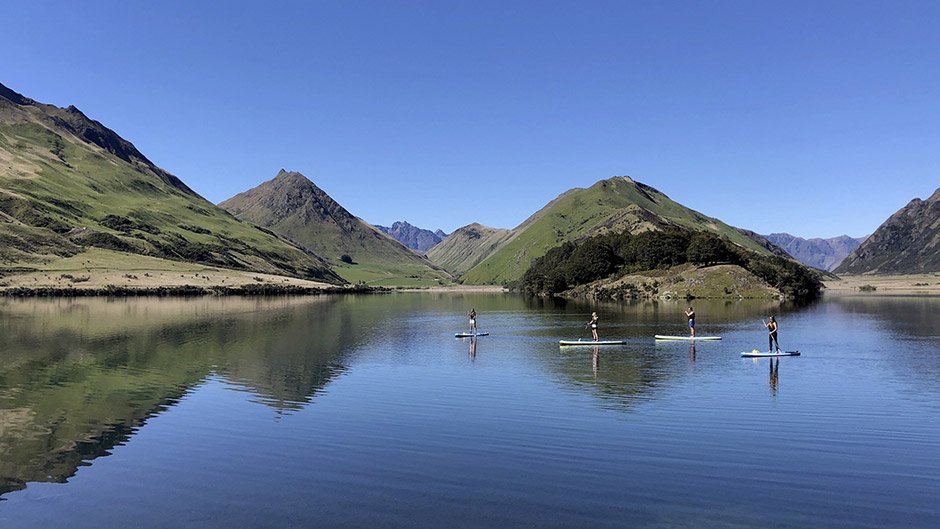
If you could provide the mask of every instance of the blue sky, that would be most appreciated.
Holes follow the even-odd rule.
[[[762,233],[782,231],[805,237],[867,234],[913,197],[927,198],[940,183],[940,2],[625,2],[346,1],[324,2],[57,2],[12,0],[4,3],[0,82],[36,100],[63,106],[73,104],[127,138],[155,162],[215,203],[273,177],[280,168],[302,172],[357,216],[380,225],[403,219],[422,227],[449,231],[472,222],[512,228],[564,190],[616,175],[628,175],[701,212]]]

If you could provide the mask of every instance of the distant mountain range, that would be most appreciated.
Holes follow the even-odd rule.
[[[339,283],[344,282],[319,256],[286,242],[273,233],[238,220],[192,191],[177,177],[156,166],[125,139],[72,106],[64,109],[36,102],[0,84],[0,269],[26,271],[60,261],[81,262],[85,253],[94,250],[96,257],[136,271],[149,268],[160,260],[180,261],[218,267]]]
[[[456,275],[467,284],[503,284],[518,281],[536,258],[561,245],[612,232],[638,233],[675,228],[711,233],[732,244],[765,255],[782,255],[785,251],[811,266],[847,274],[940,272],[940,189],[926,200],[915,199],[890,218],[865,242],[847,237],[806,240],[779,233],[765,237],[729,225],[679,204],[654,188],[624,176],[601,180],[589,187],[567,190],[512,230],[469,224],[448,235],[399,221],[388,227],[374,227],[353,215],[302,174],[281,170],[273,179],[214,206],[176,177],[160,168],[118,134],[73,107],[64,108],[38,103],[0,84],[0,276],[38,270],[68,261],[73,268],[93,251],[97,262],[115,263],[130,270],[142,270],[166,260],[334,283],[361,282],[377,285],[430,285],[451,282]]]
[[[446,233],[439,229],[433,232],[429,230],[416,227],[405,221],[395,221],[390,228],[375,224],[375,227],[397,240],[407,247],[420,253],[425,254],[430,249],[447,237]]]
[[[834,270],[835,274],[847,275],[870,274],[910,274],[940,272],[940,187],[926,200],[914,199],[890,217]]]
[[[451,281],[450,275],[370,224],[353,215],[302,174],[282,169],[274,178],[218,204],[237,218],[270,230],[305,248],[329,259],[340,276],[351,282],[363,281],[375,285],[397,285],[426,282]]]
[[[463,282],[471,284],[504,283],[519,280],[535,258],[543,255],[550,249],[566,242],[574,242],[596,234],[626,231],[637,233],[650,230],[659,230],[674,226],[711,232],[739,246],[767,255],[773,254],[767,241],[759,241],[735,228],[676,203],[652,187],[623,176],[599,181],[587,189],[577,188],[564,192],[512,230],[497,230],[479,225],[471,225],[457,230],[429,252],[428,258],[459,276]]]
[[[827,239],[819,238],[806,239],[785,233],[773,233],[765,236],[767,240],[782,248],[790,255],[802,263],[812,267],[828,271],[832,271],[853,251],[864,241],[867,237],[853,238],[846,235]]]

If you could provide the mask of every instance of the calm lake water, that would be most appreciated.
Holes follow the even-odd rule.
[[[940,298],[836,297],[802,308],[755,302],[695,302],[699,334],[722,334],[722,342],[654,343],[652,335],[687,333],[680,303],[649,303],[598,305],[528,301],[510,294],[395,294],[370,296],[258,299],[0,300],[0,528],[500,527],[940,527]],[[781,346],[804,354],[777,360],[740,358],[739,352],[768,347],[761,317],[779,313]],[[626,338],[624,347],[560,349],[558,339],[582,337],[591,309],[599,311],[602,338]],[[455,339],[471,306],[478,311],[480,330],[493,333],[474,341]]]

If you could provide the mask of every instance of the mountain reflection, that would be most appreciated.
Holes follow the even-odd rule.
[[[922,297],[910,296],[906,297],[878,296],[843,296],[835,295],[830,298],[841,310],[850,314],[867,316],[878,319],[886,324],[897,333],[904,336],[927,338],[940,338],[940,318],[936,317],[940,309],[940,298],[934,297]]]
[[[896,373],[902,379],[917,385],[918,389],[926,393],[936,393],[940,376],[940,365],[937,361],[938,344],[940,344],[940,298],[923,296],[838,296],[831,296],[830,310],[850,315],[850,328],[856,331],[851,338],[863,350],[875,348],[877,356],[886,368]],[[893,346],[886,348],[880,346],[880,336],[893,335]],[[895,344],[904,344],[900,348]]]
[[[254,400],[284,412],[309,404],[313,396],[343,371],[342,356],[355,347],[351,311],[336,308],[340,297],[306,297],[302,298],[244,299],[233,298],[10,301],[0,302],[0,494],[20,489],[29,481],[65,482],[83,462],[109,453],[110,448],[123,443],[152,416],[175,404],[179,398],[215,372],[255,395]]]

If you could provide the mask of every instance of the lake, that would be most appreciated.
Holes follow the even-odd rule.
[[[0,300],[0,528],[194,527],[207,528],[323,527],[566,527],[940,527],[940,298],[835,296],[802,308],[765,302],[694,302],[698,334],[722,335],[722,342],[656,343],[653,334],[687,334],[682,303],[658,302],[595,305],[526,299],[508,294],[396,293],[383,295],[263,298]],[[778,314],[781,348],[803,352],[799,357],[744,359],[739,352],[768,348],[761,317]],[[624,338],[625,346],[560,348],[557,340],[589,337],[584,327],[594,309],[600,314],[600,338]],[[477,310],[480,330],[492,335],[472,340],[452,337],[467,328],[466,311]]]

